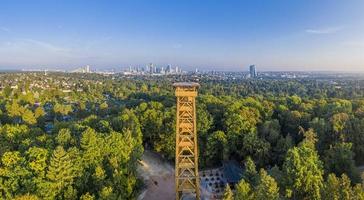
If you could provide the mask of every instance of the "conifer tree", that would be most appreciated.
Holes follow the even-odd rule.
[[[307,137],[300,143],[298,147],[295,147],[289,150],[287,153],[285,162],[283,166],[284,175],[286,179],[285,181],[286,187],[286,191],[290,191],[288,197],[294,198],[305,199],[309,199],[316,200],[321,199],[321,189],[323,186],[323,165],[319,158],[318,154],[314,147],[316,141],[314,132],[311,130],[303,134]]]
[[[233,200],[234,198],[233,193],[228,183],[225,188],[223,199],[224,200]]]
[[[74,164],[68,153],[60,146],[58,146],[53,152],[52,157],[50,161],[46,176],[49,180],[50,188],[49,188],[51,192],[49,194],[45,194],[50,198],[60,195],[63,190],[64,190],[71,185],[72,185],[73,181],[76,176],[74,168]]]
[[[41,107],[37,107],[34,112],[34,115],[37,119],[44,116],[46,114],[43,108]]]
[[[349,200],[353,199],[354,195],[353,196],[353,191],[351,185],[351,181],[347,175],[346,174],[342,174],[339,188],[340,192],[340,200]]]
[[[243,179],[236,185],[236,192],[234,200],[254,200],[254,194],[250,185],[250,184]]]
[[[251,158],[252,157],[247,157],[244,164],[245,168],[244,179],[248,181],[249,183],[250,184],[254,186],[257,184],[258,180],[258,174],[256,168],[256,166],[254,162]]]
[[[279,198],[279,188],[277,185],[276,181],[270,176],[267,173],[264,169],[261,169],[259,175],[259,179],[260,177],[259,183],[256,189],[255,188],[256,198],[258,200],[278,200]]]
[[[339,200],[340,198],[340,180],[334,175],[336,174],[329,174],[325,183],[322,194],[322,198],[326,200]]]
[[[22,115],[22,120],[26,123],[30,125],[34,125],[37,122],[34,114],[31,110],[25,109],[23,114]]]
[[[356,184],[353,189],[353,194],[355,199],[362,200],[364,200],[364,185],[362,184]]]
[[[67,145],[70,141],[72,137],[71,134],[70,130],[68,129],[61,129],[61,131],[60,129],[56,138],[56,140],[58,144],[63,146],[63,147],[67,146]]]
[[[104,145],[103,139],[99,137],[95,130],[91,128],[87,128],[82,134],[80,145],[83,151],[83,165],[87,167],[96,165],[102,161],[103,152],[102,148]]]

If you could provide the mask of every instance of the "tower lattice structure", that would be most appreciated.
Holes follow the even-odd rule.
[[[200,199],[200,188],[199,190],[200,182],[198,172],[198,156],[196,122],[196,110],[195,99],[197,95],[198,83],[176,83],[172,85],[175,87],[175,94],[177,98],[176,128],[176,149],[175,172],[176,194],[176,200],[180,200],[185,195],[195,195],[196,199]]]

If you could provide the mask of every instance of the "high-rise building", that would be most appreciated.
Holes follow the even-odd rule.
[[[252,78],[256,78],[257,77],[256,66],[254,65],[250,65],[250,77]]]
[[[76,69],[71,72],[75,73],[91,73],[92,72],[89,65],[82,67]]]
[[[90,70],[90,66],[88,64],[85,68],[85,72],[88,73],[92,72]]]
[[[171,65],[167,65],[165,72],[166,74],[170,74],[171,72]]]
[[[150,63],[149,66],[149,70],[148,70],[150,74],[151,74],[155,73],[154,68],[154,67],[153,63]]]

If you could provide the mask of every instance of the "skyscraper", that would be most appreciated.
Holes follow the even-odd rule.
[[[154,65],[155,64],[151,63],[149,65],[149,70],[148,70],[150,74],[151,74],[155,73],[154,69]]]
[[[170,74],[171,72],[171,65],[167,65],[166,70],[166,74]]]
[[[256,66],[254,65],[250,65],[250,77],[252,78],[256,78],[257,77]]]

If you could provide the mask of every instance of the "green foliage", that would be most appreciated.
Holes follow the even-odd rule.
[[[353,144],[352,152],[353,151],[355,157],[354,157],[357,164],[363,164],[364,162],[364,157],[361,155],[364,155],[364,145],[361,144],[364,144],[364,118],[360,119],[354,118],[351,123],[353,128],[353,129],[351,132],[347,133],[349,137],[349,141]]]
[[[23,195],[17,196],[13,199],[15,200],[39,200],[39,198],[37,196],[33,195],[25,194],[27,195]]]
[[[302,99],[298,96],[296,95],[294,95],[287,98],[287,104],[291,110],[298,110],[300,107],[302,103]]]
[[[225,159],[227,152],[226,146],[227,148],[227,141],[225,133],[221,131],[216,131],[209,135],[207,139],[207,144],[206,149],[204,153],[204,155],[206,159],[209,163],[211,165],[215,165],[219,163]]]
[[[233,200],[234,198],[233,193],[229,185],[230,184],[227,184],[224,191],[223,200]]]
[[[259,173],[259,183],[255,191],[257,200],[278,200],[279,198],[279,188],[275,180],[270,176],[269,176],[265,170],[261,169]]]
[[[92,195],[88,193],[85,194],[80,197],[80,200],[94,200],[95,199],[94,195]]]
[[[242,134],[250,133],[254,133],[256,130],[256,126],[260,119],[260,115],[258,111],[256,109],[240,105],[237,103],[232,105],[228,108],[228,112],[224,115],[226,115],[226,122],[225,120],[227,132],[229,137],[233,138]]]
[[[56,115],[61,115],[63,116],[68,115],[71,111],[72,113],[72,109],[71,105],[65,105],[57,103],[54,106],[54,110],[53,108],[54,113],[58,114]]]
[[[43,148],[36,147],[32,147],[28,149],[26,153],[28,162],[28,166],[33,172],[33,173],[37,174],[40,178],[44,178],[45,176],[46,171],[45,171],[48,165],[47,162],[49,154],[48,150]]]
[[[0,199],[135,199],[138,191],[136,167],[144,148],[153,150],[172,161],[175,155],[175,99],[170,82],[189,79],[189,76],[161,78],[149,77],[139,77],[105,76],[94,74],[75,74],[51,73],[47,76],[37,73],[4,73],[0,78],[4,86],[0,98]],[[234,79],[229,81],[200,76],[201,86],[197,100],[197,129],[200,158],[200,168],[220,166],[222,161],[232,159],[241,162],[246,160],[246,169],[243,180],[237,185],[235,199],[363,199],[363,184],[360,185],[355,165],[364,165],[364,89],[364,80],[320,80],[299,79],[293,80],[276,79],[268,80],[252,80]],[[233,196],[229,191],[226,198],[230,200]],[[18,89],[7,86],[17,84]],[[334,85],[340,85],[342,89],[337,89]],[[263,167],[268,173],[263,170],[256,171]]]
[[[202,103],[198,103],[196,107],[197,107],[196,113],[198,113],[197,116],[197,132],[200,133],[198,134],[203,136],[207,134],[208,134],[209,129],[210,130],[213,123],[212,115],[208,112],[207,111],[206,105]]]
[[[257,162],[259,165],[263,165],[267,163],[269,155],[270,148],[270,144],[263,139],[259,138],[257,134],[255,133],[248,133],[243,136],[243,140],[241,148],[238,151],[240,157],[252,156]]]
[[[337,141],[346,141],[346,139],[343,131],[344,131],[346,127],[349,120],[349,117],[347,113],[340,113],[333,115],[330,120],[332,127],[332,131],[333,129],[335,136],[334,134],[334,139]]]
[[[51,181],[61,185],[67,185],[68,183],[72,183],[73,179],[77,176],[74,174],[73,163],[68,153],[60,146],[58,146],[54,151],[51,158],[49,166],[47,172],[47,178]]]
[[[46,198],[53,199],[58,196],[69,195],[70,191],[69,190],[72,186],[74,179],[78,176],[75,172],[75,163],[70,156],[68,152],[67,152],[59,145],[53,152],[46,175],[46,177],[49,181],[48,185],[50,190],[46,193],[42,193]],[[45,190],[47,188],[42,188]]]
[[[90,128],[87,128],[82,134],[82,135],[80,142],[80,146],[82,151],[83,149],[83,158],[82,156],[84,166],[86,167],[95,166],[96,164],[101,162],[103,158],[102,152],[102,148],[105,144],[104,139],[99,136],[96,132],[96,131]]]
[[[163,106],[161,103],[155,102],[151,102],[149,103],[143,103],[138,106],[137,111],[139,118],[140,123],[143,125],[141,129],[143,133],[144,141],[150,142],[152,144],[157,139],[158,135],[161,130],[163,126]]]
[[[357,182],[359,181],[359,173],[355,165],[354,156],[352,150],[351,152],[352,144],[350,143],[338,143],[328,149],[325,154],[324,160],[326,171],[333,173],[334,173],[338,176],[345,173],[346,174],[353,180]]]
[[[46,114],[43,108],[41,107],[37,107],[34,112],[35,119],[36,117],[37,119],[44,116]]]
[[[100,108],[101,110],[105,110],[109,107],[108,106],[107,102],[102,102],[104,103],[100,104]]]
[[[2,155],[1,161],[0,172],[0,197],[6,199],[13,199],[17,194],[21,194],[27,191],[31,191],[34,185],[31,180],[31,172],[25,168],[25,164],[26,160],[21,156],[19,151],[12,151],[6,152]]]
[[[340,180],[334,175],[336,174],[329,174],[325,183],[324,187],[322,191],[322,199],[333,200],[340,200],[340,195],[341,191],[340,184]]]
[[[249,157],[245,160],[245,162],[244,164],[245,168],[244,179],[248,181],[248,183],[249,183],[255,186],[257,184],[258,180],[258,174],[256,168],[256,166],[253,160]]]
[[[60,129],[56,138],[57,143],[62,146],[65,146],[69,144],[72,138],[71,133],[72,132],[68,129],[61,129],[61,131]]]
[[[10,103],[6,104],[6,110],[9,116],[12,117],[20,117],[22,114],[24,110],[24,108],[20,106],[17,102],[18,101],[13,100],[11,104]]]
[[[137,139],[139,144],[143,143],[142,142],[142,138],[141,125],[137,117],[134,112],[134,111],[128,109],[124,109],[118,117],[113,118],[112,123],[112,127],[115,131],[119,131],[119,132],[128,130],[132,131],[133,137]]]
[[[27,109],[25,109],[23,114],[22,115],[22,120],[26,123],[30,125],[32,125],[36,124],[37,121],[35,116],[33,112]]]
[[[236,185],[236,192],[234,198],[236,200],[253,200],[255,199],[254,192],[251,187],[250,184],[243,179]]]
[[[283,168],[285,179],[285,186],[286,190],[292,191],[292,198],[309,199],[321,199],[320,191],[323,185],[323,168],[316,151],[308,146],[303,145],[299,147],[295,147],[287,152],[287,156]]]
[[[364,195],[364,185],[360,184],[353,186],[352,185],[350,180],[349,177],[344,174],[341,175],[341,178],[336,177],[335,174],[329,174],[325,183],[324,189],[322,192],[323,196],[322,194],[323,199],[328,200],[344,200],[359,199],[363,199]]]

